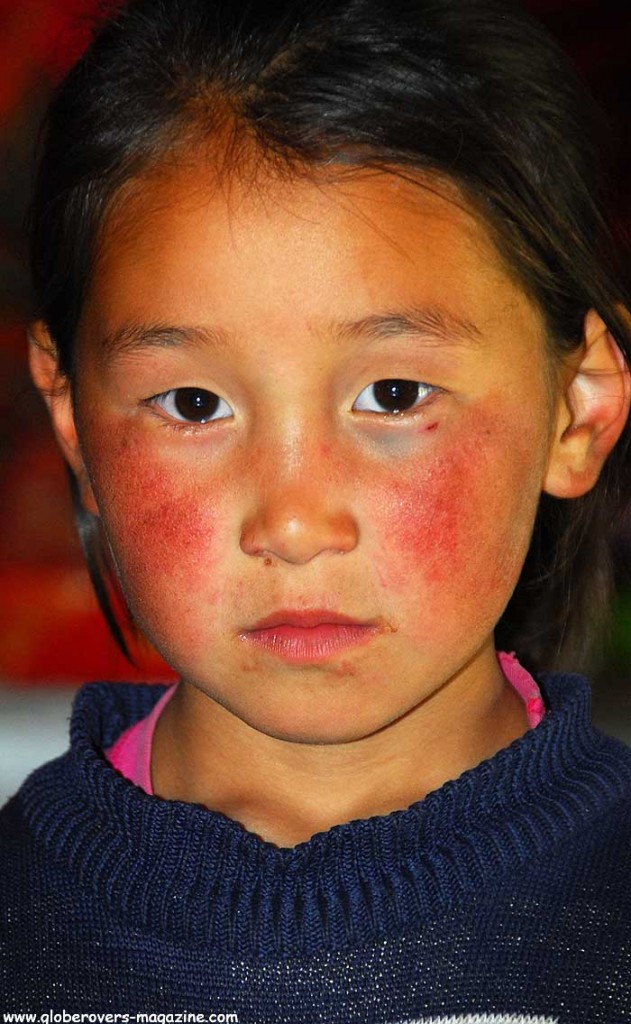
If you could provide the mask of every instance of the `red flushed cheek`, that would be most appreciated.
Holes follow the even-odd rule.
[[[380,578],[387,587],[397,589],[420,576],[425,584],[439,584],[462,567],[467,544],[462,512],[467,484],[460,478],[452,459],[433,460],[431,466],[406,480],[393,482],[389,490],[389,499],[382,513],[385,558],[380,563]]]
[[[488,599],[502,606],[504,590],[507,599],[518,576],[527,547],[531,525],[529,509],[520,507],[520,478],[502,445],[494,451],[487,435],[450,447],[449,451],[436,454],[417,467],[408,467],[399,479],[392,479],[382,488],[378,530],[382,538],[377,568],[381,584],[386,590],[410,594],[426,607],[447,611],[457,603],[473,603]]]
[[[194,636],[192,623],[199,620],[199,602],[212,609],[221,598],[217,577],[217,529],[218,509],[213,490],[190,482],[185,471],[176,464],[170,465],[163,458],[153,461],[145,449],[140,457],[131,443],[111,447],[94,461],[93,484],[97,502],[128,603],[137,621],[157,647],[168,654],[169,637],[175,632],[179,641],[194,644],[201,639]]]

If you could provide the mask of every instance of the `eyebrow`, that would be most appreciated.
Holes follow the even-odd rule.
[[[228,335],[219,329],[208,326],[180,326],[163,323],[149,324],[138,324],[133,323],[125,325],[102,337],[102,348],[107,359],[122,355],[135,353],[146,349],[197,346],[225,347],[229,341]]]
[[[448,345],[476,343],[482,341],[482,334],[476,325],[470,320],[441,307],[428,307],[424,308],[407,308],[401,311],[372,315],[341,325],[340,333],[345,337],[379,339],[397,336],[419,336],[422,340],[439,342]]]
[[[377,340],[400,336],[417,336],[419,340],[447,345],[475,344],[481,341],[482,335],[477,326],[470,320],[440,307],[408,308],[403,310],[369,315],[359,319],[333,324],[333,333],[339,337],[356,340]],[[204,325],[186,326],[171,325],[163,323],[149,324],[132,324],[124,326],[106,335],[102,340],[104,354],[107,359],[152,348],[159,348],[209,346],[215,348],[226,348],[230,342],[230,335],[219,328]]]

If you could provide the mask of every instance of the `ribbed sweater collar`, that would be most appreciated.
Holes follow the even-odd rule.
[[[591,727],[589,685],[578,675],[543,675],[538,678],[549,711],[541,724],[486,761],[404,810],[336,826],[293,848],[282,850],[262,841],[222,815],[196,805],[150,797],[112,770],[102,754],[125,728],[146,715],[162,693],[163,687],[100,683],[90,684],[77,693],[71,721],[71,746],[67,754],[31,775],[19,795],[27,822],[52,859],[71,875],[71,885],[88,897],[91,891],[118,918],[151,934],[242,956],[284,956],[339,949],[405,932],[530,860],[581,828],[629,790],[629,777],[620,777],[620,745]]]

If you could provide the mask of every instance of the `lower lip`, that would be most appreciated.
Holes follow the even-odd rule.
[[[325,660],[342,649],[366,643],[379,632],[378,627],[356,624],[323,623],[313,627],[301,627],[289,625],[281,625],[247,632],[241,636],[247,642],[262,648],[272,654],[287,661],[302,663],[311,663]]]

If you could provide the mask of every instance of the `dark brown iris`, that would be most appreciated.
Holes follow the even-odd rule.
[[[383,380],[376,382],[373,386],[373,395],[378,404],[382,406],[385,411],[395,413],[405,411],[412,407],[418,399],[419,389],[418,383],[410,380]]]
[[[220,400],[217,395],[207,390],[194,388],[180,388],[175,392],[174,404],[178,413],[182,418],[193,422],[202,423],[211,418],[217,411]]]

